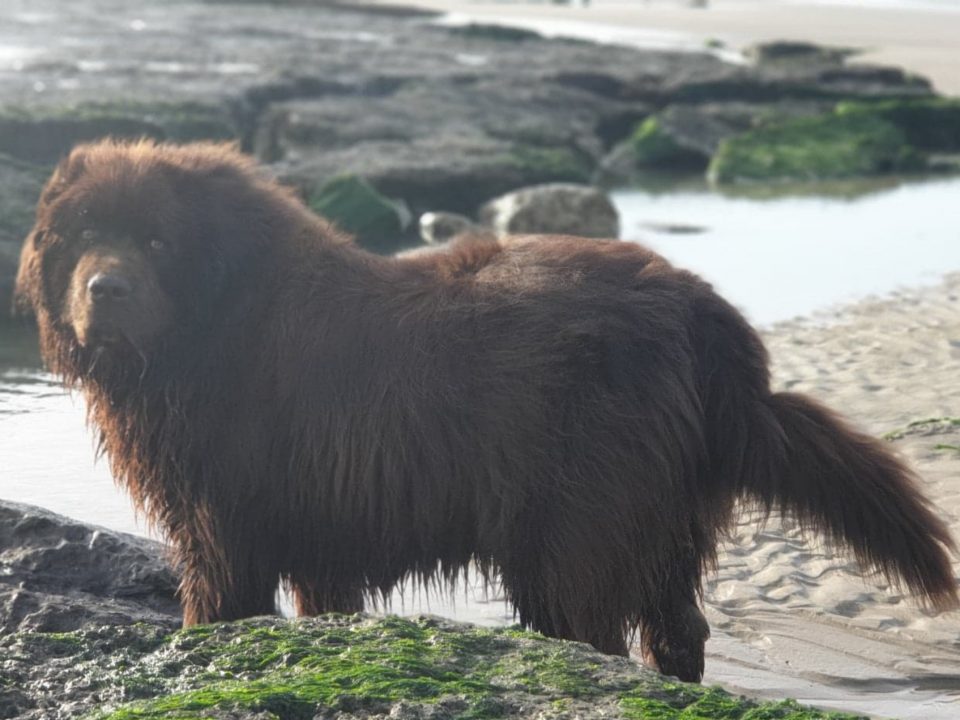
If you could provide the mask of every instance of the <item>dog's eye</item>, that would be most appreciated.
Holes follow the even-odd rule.
[[[93,241],[96,237],[96,232],[92,229],[88,228],[81,231],[80,235],[80,239],[85,242]]]
[[[167,249],[167,244],[162,240],[158,238],[154,238],[149,241],[149,246],[152,250],[157,252],[161,252]]]

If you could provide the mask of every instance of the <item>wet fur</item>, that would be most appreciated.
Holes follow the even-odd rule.
[[[957,606],[957,587],[945,550],[953,545],[946,528],[929,509],[909,471],[881,443],[857,432],[807,397],[770,391],[765,349],[741,315],[699,279],[637,245],[563,237],[467,238],[442,251],[399,258],[376,257],[357,248],[228,147],[103,144],[78,149],[59,168],[40,203],[36,228],[25,243],[18,285],[19,303],[38,315],[44,356],[53,369],[83,389],[114,473],[147,516],[168,534],[181,565],[185,625],[273,612],[278,578],[290,583],[300,613],[361,610],[365,598],[385,596],[404,580],[453,582],[474,562],[489,579],[499,575],[522,623],[550,635],[586,641],[606,652],[626,654],[629,635],[639,628],[646,657],[664,672],[694,681],[701,677],[707,625],[698,608],[701,578],[740,498],[796,516],[941,610]],[[126,342],[105,352],[81,345],[68,298],[72,275],[92,250],[75,247],[76,229],[93,218],[119,230],[129,271],[145,284],[131,313],[150,316],[145,330],[122,319]],[[137,238],[141,226],[176,239],[174,255],[155,261]]]

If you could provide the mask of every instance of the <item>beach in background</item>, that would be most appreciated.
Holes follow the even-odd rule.
[[[731,57],[754,43],[778,40],[795,40],[857,49],[861,52],[851,61],[895,65],[930,79],[939,93],[960,96],[960,3],[949,0],[716,0],[694,4],[680,0],[593,0],[585,5],[574,0],[569,4],[492,0],[374,0],[379,3],[412,5],[450,13],[452,21],[475,20],[504,23],[537,30],[547,35],[565,35],[660,49],[704,50],[709,46]]]

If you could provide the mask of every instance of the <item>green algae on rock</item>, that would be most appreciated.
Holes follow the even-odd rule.
[[[584,644],[554,640],[513,628],[480,628],[429,617],[411,619],[329,615],[317,618],[289,620],[274,617],[195,627],[166,635],[151,626],[109,627],[66,633],[19,632],[0,639],[0,650],[7,660],[0,672],[0,710],[26,720],[40,720],[56,708],[59,717],[110,720],[257,718],[261,720],[309,720],[313,718],[383,718],[390,717],[476,720],[513,717],[580,718],[619,717],[631,720],[843,720],[853,716],[822,712],[787,702],[759,704],[718,690],[671,681],[627,659],[603,655]]]
[[[659,167],[673,170],[682,169],[693,169],[702,170],[707,163],[703,153],[680,144],[670,134],[665,131],[657,117],[649,117],[637,127],[630,140],[633,153],[633,160],[637,167]]]
[[[714,182],[808,180],[843,178],[922,170],[926,165],[924,155],[909,144],[904,132],[889,122],[874,116],[861,114],[830,114],[817,117],[796,119],[754,130],[723,141],[710,163],[707,176]]]
[[[879,118],[895,126],[903,132],[908,143],[917,148],[928,151],[953,152],[960,151],[960,99],[952,98],[935,97],[878,101],[852,101],[841,103],[837,106],[836,113],[842,116],[866,116]]]
[[[588,182],[592,168],[590,162],[582,155],[569,148],[560,146],[540,146],[529,144],[515,144],[507,159],[508,162],[525,175],[525,184],[534,184],[546,182],[575,182],[584,183]]]
[[[358,244],[374,252],[389,253],[400,249],[403,245],[401,216],[396,206],[363,179],[352,175],[343,175],[332,179],[308,197],[308,204],[314,211],[333,222],[342,230],[355,236]]]

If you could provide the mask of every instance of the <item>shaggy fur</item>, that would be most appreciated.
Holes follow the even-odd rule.
[[[739,498],[794,515],[939,610],[957,607],[957,588],[946,551],[953,541],[924,501],[911,474],[882,443],[859,433],[805,396],[770,392],[765,348],[740,314],[697,278],[637,245],[563,237],[462,238],[443,251],[398,258],[377,257],[358,249],[229,147],[206,145],[107,144],[79,147],[59,167],[42,196],[34,229],[25,242],[18,282],[19,304],[37,314],[44,357],[53,370],[82,389],[115,475],[147,516],[166,531],[181,561],[185,625],[273,612],[278,578],[292,587],[300,614],[361,610],[365,598],[384,596],[405,580],[452,582],[474,562],[489,579],[499,575],[522,623],[549,635],[585,641],[608,653],[626,654],[629,634],[639,628],[646,656],[662,671],[690,681],[701,678],[707,625],[698,608],[702,577]]]

